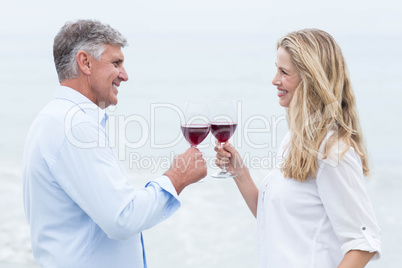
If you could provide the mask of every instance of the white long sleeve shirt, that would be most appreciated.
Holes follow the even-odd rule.
[[[167,218],[179,208],[180,204],[176,191],[169,178],[164,175],[148,184],[145,188],[136,190],[129,184],[127,175],[120,163],[114,150],[109,145],[107,135],[104,128],[107,117],[104,111],[100,109],[77,91],[67,87],[58,87],[55,98],[39,113],[28,134],[24,153],[23,180],[24,206],[27,219],[30,225],[32,249],[35,259],[41,267],[94,267],[98,268],[107,267],[131,268],[146,267],[146,262],[142,237],[142,231],[155,225]]]
[[[380,231],[372,206],[366,191],[360,158],[352,147],[347,152],[340,161],[333,159],[319,160],[319,169],[315,179],[310,179],[304,183],[285,177],[278,167],[269,174],[261,185],[259,191],[257,214],[258,236],[258,259],[260,268],[280,267],[293,268],[326,268],[337,267],[345,254],[351,250],[360,250],[372,252],[377,252],[374,259],[379,258],[381,252]],[[287,156],[286,145],[291,137],[287,134],[278,151],[278,157]]]

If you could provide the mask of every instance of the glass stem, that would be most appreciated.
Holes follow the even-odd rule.
[[[221,173],[227,173],[227,171],[225,167],[225,163],[223,163],[223,165],[221,169]],[[223,148],[224,143],[221,143],[221,148]]]

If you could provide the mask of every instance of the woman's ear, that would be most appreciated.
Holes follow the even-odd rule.
[[[91,75],[91,58],[89,54],[86,51],[82,50],[78,52],[76,58],[79,70],[86,75]]]

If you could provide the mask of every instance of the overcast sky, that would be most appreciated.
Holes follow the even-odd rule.
[[[25,33],[40,34],[55,34],[65,21],[81,18],[88,18],[97,19],[110,24],[125,34],[146,32],[213,32],[280,33],[302,28],[311,27],[321,28],[332,33],[347,33],[402,34],[402,5],[399,0],[335,0],[328,1],[318,0],[170,0],[147,0],[113,1],[98,0],[94,1],[72,0],[66,1],[44,0],[2,0],[0,6],[0,34],[21,34]]]

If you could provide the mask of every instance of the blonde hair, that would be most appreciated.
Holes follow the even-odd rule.
[[[360,126],[354,97],[346,64],[340,48],[331,35],[322,30],[314,29],[305,29],[288,34],[277,42],[277,48],[282,47],[290,54],[293,62],[302,80],[295,92],[292,100],[287,110],[287,119],[291,137],[288,147],[289,152],[281,168],[285,176],[300,181],[305,181],[309,178],[315,178],[318,168],[318,157],[327,158],[334,146],[340,142],[345,145],[340,153],[340,160],[348,149],[352,146],[361,158],[364,176],[369,174],[368,160]],[[326,141],[323,150],[323,156],[319,155],[320,147],[327,135],[333,133]]]

